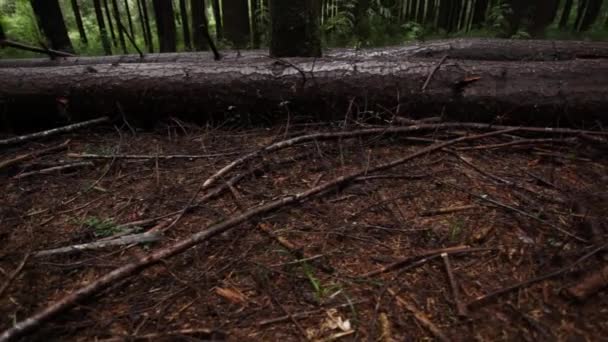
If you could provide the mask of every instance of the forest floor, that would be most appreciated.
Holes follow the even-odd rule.
[[[399,166],[360,176],[353,182],[253,219],[120,282],[42,326],[34,335],[40,340],[110,341],[131,340],[344,340],[395,341],[412,340],[600,340],[608,335],[608,291],[591,291],[585,299],[572,298],[606,265],[605,215],[608,209],[608,153],[578,135],[533,135],[517,132],[506,133],[459,143],[421,155]],[[3,149],[0,162],[67,142],[65,146],[1,169],[0,224],[0,330],[7,328],[114,269],[203,230],[215,222],[235,217],[252,207],[323,184],[340,176],[409,155],[439,140],[447,140],[481,132],[467,129],[441,129],[408,134],[377,134],[348,139],[313,140],[268,153],[237,166],[217,183],[223,192],[203,203],[201,186],[206,179],[239,156],[296,135],[344,130],[339,124],[298,125],[243,129],[201,128],[173,120],[152,131],[135,133],[106,125]],[[134,234],[152,230],[162,240],[58,255],[35,255],[39,251],[86,243],[126,233],[135,226]],[[72,168],[46,173],[27,172],[75,163]]]

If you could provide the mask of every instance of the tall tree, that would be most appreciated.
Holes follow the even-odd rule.
[[[475,3],[473,11],[472,26],[474,28],[478,28],[482,27],[486,19],[486,12],[488,8],[489,2],[489,0],[476,0]]]
[[[219,40],[223,39],[224,35],[223,24],[223,19],[221,13],[220,1],[218,0],[213,0],[212,3],[212,7],[215,20],[216,28],[216,36],[217,40]]]
[[[508,17],[509,27],[509,35],[513,35],[520,29],[521,25],[525,20],[530,18],[530,14],[532,6],[532,2],[529,0],[509,0],[508,3],[512,9],[511,13]]]
[[[135,36],[133,22],[130,11],[130,7],[129,0],[124,0],[124,5],[128,21],[129,29],[132,38],[133,37],[134,39]]]
[[[0,41],[5,40],[6,38],[2,25],[2,23],[0,20]]]
[[[223,27],[225,38],[232,42],[236,48],[244,48],[250,40],[250,30],[249,17],[248,0],[222,0]]]
[[[112,16],[107,0],[102,0],[107,21],[108,25],[108,29],[114,45],[116,48],[118,45],[116,37],[114,30],[114,26],[112,20]]]
[[[71,5],[72,9],[75,19],[79,33],[80,38],[82,42],[83,43],[87,45],[88,41],[85,29],[83,23],[78,2],[78,0],[71,0]]]
[[[563,9],[559,23],[559,29],[564,29],[567,27],[569,20],[573,4],[573,0],[566,0]]]
[[[148,45],[148,50],[151,54],[154,50],[154,45],[153,43],[151,30],[149,17],[148,13],[147,4],[146,0],[139,0],[138,2],[141,7],[141,14],[143,14],[143,17],[140,16],[140,17],[144,24],[145,28],[144,32]]]
[[[438,27],[444,30],[449,33],[451,31],[450,22],[450,14],[453,0],[440,0],[438,14]]]
[[[190,36],[190,28],[188,22],[188,15],[187,11],[186,0],[179,0],[180,10],[180,14],[182,22],[183,37],[184,43],[185,46],[187,50],[191,50],[192,46]]]
[[[533,14],[530,18],[530,33],[534,36],[542,36],[547,26],[549,26],[554,20],[557,14],[559,6],[559,0],[536,0],[534,5],[534,9]]]
[[[127,50],[125,40],[124,34],[123,29],[124,31],[124,26],[121,21],[120,16],[120,11],[118,5],[117,0],[110,0],[112,1],[112,5],[114,16],[115,22],[117,27],[119,40],[121,47],[124,53],[127,54]]]
[[[371,30],[368,13],[371,4],[369,0],[357,0],[354,10],[355,14],[355,33],[358,39],[362,40],[366,40],[370,36]]]
[[[191,0],[192,30],[192,37],[194,48],[196,51],[205,50],[208,48],[208,44],[205,33],[203,30],[208,28],[208,24],[206,16],[205,0]]]
[[[259,50],[261,42],[261,34],[259,21],[260,7],[260,0],[251,0],[251,19],[252,41],[252,47]]]
[[[160,48],[160,52],[176,52],[176,29],[174,13],[172,1],[164,0],[152,0],[156,20],[157,32]]]
[[[31,0],[31,4],[34,12],[38,20],[39,25],[42,31],[50,43],[50,45],[53,49],[68,52],[74,52],[65,24],[58,0]]]
[[[100,39],[102,43],[103,48],[106,55],[111,55],[112,53],[110,41],[107,33],[102,9],[100,0],[93,0],[94,9],[97,22],[100,33]]]
[[[426,13],[425,22],[428,25],[433,25],[435,20],[436,11],[435,4],[435,0],[431,0],[427,2],[427,9]]]
[[[587,5],[585,9],[584,14],[578,27],[578,30],[581,32],[588,31],[599,16],[602,5],[602,0],[587,0]]]
[[[271,34],[270,55],[276,57],[290,57],[294,56],[311,57],[320,57],[322,54],[321,48],[320,27],[319,21],[320,9],[318,0],[270,0],[271,30]]]

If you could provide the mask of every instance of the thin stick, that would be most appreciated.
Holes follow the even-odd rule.
[[[222,55],[219,52],[216,46],[214,41],[211,36],[209,32],[208,26],[205,24],[203,24],[198,27],[203,30],[203,34],[207,40],[210,47],[212,51],[214,56],[214,60],[218,61],[222,59]]]
[[[444,261],[444,264],[452,292],[453,297],[456,305],[458,315],[461,317],[466,317],[468,314],[466,305],[461,301],[460,297],[460,293],[457,282],[453,273],[452,268],[450,262],[448,253],[442,253],[441,256]]]
[[[467,308],[472,308],[477,306],[494,298],[521,288],[529,286],[542,281],[557,277],[569,271],[580,264],[608,247],[608,243],[597,247],[588,253],[584,255],[569,265],[550,273],[534,278],[514,284],[479,297],[467,304]]]
[[[542,144],[553,143],[570,143],[574,141],[574,139],[561,139],[547,138],[545,139],[522,139],[509,142],[505,143],[492,144],[476,146],[463,147],[459,148],[455,148],[456,151],[479,150],[494,149],[500,148],[509,147],[520,145]]]
[[[201,231],[141,258],[118,268],[108,273],[87,285],[80,288],[56,302],[51,304],[41,311],[18,323],[0,335],[0,342],[16,340],[26,335],[58,315],[72,308],[83,300],[101,292],[116,282],[128,278],[161,261],[182,253],[199,244],[217,235],[227,231],[255,217],[275,211],[279,209],[305,201],[316,195],[326,193],[331,189],[345,185],[368,172],[376,172],[391,168],[457,143],[469,140],[473,140],[503,134],[517,130],[518,129],[510,129],[481,134],[467,137],[463,137],[429,146],[406,156],[377,166],[371,169],[363,168],[347,175],[341,176],[311,189],[275,200],[262,205],[251,208],[239,215],[234,216],[211,226]]]
[[[0,47],[10,47],[22,50],[39,53],[45,54],[51,57],[74,57],[77,55],[66,52],[46,48],[44,49],[22,43],[12,40],[4,39],[0,41]]]
[[[423,326],[427,329],[439,340],[443,342],[447,342],[451,341],[424,313],[419,310],[412,304],[407,301],[401,297],[393,290],[390,288],[386,290],[390,294],[396,299],[399,304],[407,310],[414,315],[415,319]]]
[[[162,238],[160,235],[153,233],[141,233],[143,234],[128,235],[109,240],[97,241],[89,243],[75,245],[53,249],[41,251],[34,254],[34,257],[43,257],[55,255],[79,253],[85,251],[96,250],[109,247],[153,242],[158,241]]]
[[[424,216],[430,216],[448,214],[456,212],[464,211],[478,208],[478,206],[476,205],[463,205],[461,206],[456,206],[437,209],[433,210],[428,210],[424,211],[419,215]]]
[[[229,152],[225,153],[208,154],[192,155],[183,155],[179,154],[173,155],[143,155],[121,154],[102,154],[80,153],[68,153],[67,156],[71,158],[84,159],[147,159],[145,160],[154,159],[166,160],[179,159],[199,159],[219,157],[233,155],[240,153],[238,152]]]
[[[7,167],[12,166],[26,160],[34,158],[38,156],[65,149],[71,140],[66,140],[64,143],[44,149],[25,154],[20,155],[11,159],[6,160],[0,162],[0,170]]]
[[[445,61],[448,57],[448,55],[444,55],[437,65],[436,65],[428,76],[426,80],[421,89],[421,90],[423,93],[426,89],[431,80],[434,75]]]
[[[13,281],[20,273],[26,264],[31,254],[27,253],[20,263],[17,268],[13,271],[0,289],[0,298],[3,298],[2,297]]]
[[[0,140],[0,146],[4,146],[21,143],[27,141],[43,138],[60,134],[70,132],[83,128],[88,127],[101,123],[108,122],[110,117],[102,117],[91,120],[69,125],[48,130],[31,134],[14,137],[2,140]]]
[[[72,163],[43,169],[29,172],[25,172],[17,175],[12,178],[15,179],[22,179],[31,176],[41,174],[48,174],[69,169],[80,168],[78,167],[94,166],[93,162],[75,162],[77,163]]]

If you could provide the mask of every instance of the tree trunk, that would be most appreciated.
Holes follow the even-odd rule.
[[[252,41],[252,49],[259,49],[261,44],[261,35],[258,15],[260,10],[260,4],[259,0],[251,0],[251,19]]]
[[[426,25],[434,28],[435,16],[436,9],[435,6],[435,0],[429,0],[428,3],[427,11],[426,15],[425,20]]]
[[[488,8],[489,2],[489,0],[476,0],[475,5],[473,10],[472,27],[475,28],[481,28],[485,22],[486,20],[486,12]]]
[[[190,35],[190,28],[188,22],[188,15],[187,11],[186,0],[181,0],[179,1],[180,9],[180,14],[182,22],[182,27],[184,44],[187,51],[193,50],[192,49],[192,47]],[[195,32],[195,30],[192,31]]]
[[[117,27],[119,40],[121,47],[124,53],[127,54],[127,50],[125,41],[124,32],[123,33],[124,26],[122,23],[120,19],[120,13],[118,5],[117,0],[111,0],[112,4],[115,21]]]
[[[438,21],[438,27],[444,30],[449,33],[450,31],[450,15],[452,4],[451,0],[440,0],[439,6]]]
[[[101,5],[100,0],[93,0],[94,9],[96,18],[100,33],[100,39],[102,43],[103,48],[106,55],[111,55],[112,51],[110,42],[105,25],[102,8]]]
[[[78,0],[71,0],[71,4],[73,12],[77,26],[79,33],[80,39],[85,45],[89,43],[88,42],[87,36],[84,27],[81,15],[78,3]]]
[[[559,25],[559,29],[562,30],[566,29],[569,21],[570,16],[573,3],[573,0],[566,0],[564,6],[562,14],[560,20]]]
[[[270,0],[270,7],[271,21],[272,25],[271,34],[270,54],[275,57],[293,57],[297,56],[308,57],[319,57],[322,55],[317,0],[293,0],[289,1],[275,0]]]
[[[111,12],[107,0],[102,0],[106,17],[106,18],[108,25],[108,29],[110,33],[114,47],[117,47],[118,45],[111,16]]]
[[[216,38],[218,41],[224,39],[223,20],[221,13],[221,9],[219,0],[213,0],[212,3],[212,7],[214,15],[216,26]]]
[[[559,0],[536,0],[534,8],[534,14],[535,15],[531,16],[530,33],[535,37],[540,37],[544,36],[544,32],[547,27],[553,22],[557,14],[559,6]]]
[[[577,13],[574,26],[574,31],[580,31],[580,27],[581,23],[586,11],[589,0],[579,0],[578,3],[577,9]]]
[[[160,52],[176,52],[176,28],[172,1],[162,0],[154,0],[152,1],[154,9],[157,27],[157,31],[160,47]]]
[[[0,41],[5,40],[6,38],[2,25],[2,23],[0,20]]]
[[[154,51],[154,46],[150,24],[150,23],[147,6],[147,0],[139,0],[139,4],[141,5],[141,9],[143,16],[143,21],[145,24],[145,31],[146,39],[148,43],[148,50],[150,54]]]
[[[197,51],[208,50],[208,44],[204,30],[208,28],[208,23],[206,15],[206,9],[204,0],[191,0],[192,22],[192,33],[193,37],[194,49]]]
[[[589,30],[590,28],[599,16],[602,5],[602,0],[588,0],[587,6],[578,31],[583,32]]]
[[[439,63],[439,59],[417,59],[400,55],[397,49],[380,56],[377,51],[362,56],[353,51],[322,59],[306,58],[286,59],[284,64],[260,55],[219,61],[201,59],[194,63],[171,63],[96,65],[94,73],[79,66],[56,68],[0,68],[0,98],[5,99],[1,110],[9,117],[26,117],[32,113],[48,113],[54,110],[57,97],[65,97],[70,104],[70,112],[75,120],[115,111],[117,102],[134,121],[145,120],[156,121],[157,117],[179,113],[185,118],[201,120],[251,117],[251,113],[273,113],[285,115],[281,103],[288,101],[294,115],[316,113],[323,119],[339,119],[352,106],[366,106],[373,110],[395,106],[399,94],[407,94],[399,104],[402,112],[416,113],[422,116],[444,112],[451,118],[492,121],[499,115],[508,114],[507,120],[558,122],[608,121],[605,114],[608,109],[608,64],[601,60],[580,59],[567,62],[519,62],[451,61],[442,65],[433,75],[424,92],[422,86]]]
[[[132,17],[131,16],[129,0],[124,0],[124,5],[128,21],[130,35],[135,39],[135,35]]]
[[[522,23],[528,18],[530,18],[530,12],[532,5],[531,0],[509,0],[512,11],[508,18],[509,24],[509,36],[516,34],[520,28]]]
[[[222,0],[223,25],[224,33],[226,39],[233,43],[236,48],[245,48],[250,40],[249,12],[248,7],[248,0]]]
[[[41,29],[44,34],[49,41],[52,49],[73,53],[74,51],[67,31],[58,0],[31,0],[31,4]]]

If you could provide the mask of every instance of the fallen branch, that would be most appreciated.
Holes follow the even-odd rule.
[[[425,91],[432,78],[434,75],[445,61],[448,57],[448,55],[444,55],[438,63],[432,70],[429,74],[422,87],[421,90],[423,92]]]
[[[219,157],[233,155],[240,153],[238,152],[230,152],[226,153],[207,154],[195,155],[179,155],[181,154],[173,155],[142,155],[120,154],[101,154],[79,153],[68,153],[67,156],[71,158],[82,159],[150,159],[152,160],[157,159],[161,160],[184,159],[199,159]]]
[[[441,256],[444,261],[444,264],[452,292],[453,298],[456,305],[458,315],[461,317],[466,317],[468,314],[466,305],[461,301],[459,288],[451,266],[448,253],[442,253]]]
[[[437,209],[433,210],[428,210],[424,211],[419,215],[424,216],[431,216],[447,214],[479,208],[478,207],[477,205],[463,205],[461,206],[456,206]]]
[[[161,261],[182,253],[195,246],[207,240],[255,217],[275,211],[282,208],[300,203],[318,194],[325,193],[330,189],[342,186],[367,173],[385,170],[399,165],[457,143],[503,134],[517,130],[518,129],[509,129],[454,139],[429,146],[406,156],[371,168],[365,167],[347,175],[338,177],[330,181],[308,190],[278,199],[259,206],[254,207],[238,215],[233,216],[187,238],[178,241],[173,244],[152,253],[135,261],[120,267],[83,287],[78,289],[56,302],[51,304],[41,311],[18,323],[0,335],[0,342],[16,340],[30,333],[38,327],[73,307],[83,300],[99,293],[116,282],[128,278]]]
[[[2,39],[0,42],[0,47],[10,47],[26,51],[45,54],[49,55],[51,57],[74,57],[77,55],[57,50],[49,49],[48,48],[44,49],[37,47],[25,44],[15,41],[7,39]]]
[[[44,138],[60,134],[74,131],[83,128],[92,126],[97,124],[102,123],[109,121],[109,117],[102,117],[87,121],[56,128],[40,132],[10,138],[2,140],[0,140],[0,146],[4,146],[16,144],[36,139]]]
[[[447,342],[451,341],[423,312],[419,310],[412,304],[407,301],[401,297],[393,290],[389,288],[387,291],[396,299],[399,304],[412,314],[413,314],[415,319],[423,326],[427,329],[439,340],[443,342]]]
[[[479,150],[495,149],[499,148],[510,147],[520,145],[548,144],[549,143],[553,144],[562,143],[571,143],[575,141],[575,138],[567,139],[561,139],[547,138],[545,139],[522,139],[504,143],[492,144],[485,145],[455,148],[456,151]]]
[[[30,256],[29,252],[22,260],[15,270],[10,274],[3,285],[0,289],[0,300],[4,294],[8,288],[9,288],[13,281],[20,273],[26,264]]]
[[[25,172],[17,175],[12,178],[15,179],[22,179],[31,176],[41,174],[48,174],[60,171],[77,168],[79,167],[94,166],[93,162],[75,162],[77,163],[72,163],[43,169],[29,172]]]
[[[598,270],[595,270],[586,275],[579,283],[573,286],[569,287],[566,291],[568,295],[580,301],[581,301],[594,294],[600,290],[608,286],[608,265],[605,265],[604,267]]]
[[[0,162],[0,170],[7,167],[12,166],[21,162],[25,160],[31,159],[42,155],[57,151],[62,150],[66,148],[70,141],[71,140],[66,140],[64,143],[44,149],[25,154],[20,155],[16,157]]]
[[[36,257],[44,257],[56,255],[78,253],[86,251],[96,250],[110,247],[155,242],[161,239],[160,235],[153,233],[144,233],[140,234],[128,235],[109,240],[98,241],[53,249],[36,252],[33,256]]]
[[[596,254],[604,250],[608,247],[608,244],[604,244],[594,249],[581,257],[574,262],[562,268],[544,275],[524,281],[503,288],[478,297],[474,300],[468,303],[467,306],[470,309],[480,305],[490,300],[491,299],[534,284],[546,280],[559,276],[569,271],[580,264]]]
[[[155,333],[140,335],[126,335],[119,337],[110,338],[96,341],[101,342],[112,342],[133,341],[145,340],[150,341],[157,340],[164,340],[168,338],[173,338],[179,340],[187,336],[190,337],[195,340],[199,339],[214,341],[223,341],[227,336],[227,334],[221,331],[212,329],[202,329],[188,329],[159,333]],[[184,339],[189,340],[189,338]]]

